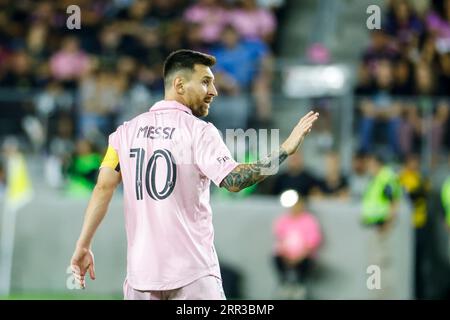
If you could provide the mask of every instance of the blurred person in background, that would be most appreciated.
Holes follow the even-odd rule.
[[[123,40],[123,36],[119,29],[118,24],[111,24],[103,27],[97,34],[96,40],[92,49],[92,54],[93,52],[96,56],[101,66],[109,68],[113,68],[117,62],[119,58],[120,54],[124,49]]]
[[[336,142],[336,138],[333,132],[333,113],[335,109],[335,105],[333,103],[333,99],[329,97],[311,98],[311,104],[315,106],[315,107],[321,115],[321,119],[317,122],[317,129],[314,135],[315,136],[314,143],[318,153],[320,157],[324,156],[332,149]]]
[[[438,99],[435,82],[435,77],[433,76],[431,66],[424,63],[420,63],[416,65],[415,76],[415,90],[416,98],[404,104],[403,115],[400,127],[400,148],[403,155],[420,152],[425,143],[429,143],[433,167],[438,164],[441,157],[445,142],[446,127],[449,116],[449,105],[445,99]]]
[[[381,61],[386,60],[390,62],[395,62],[399,57],[399,53],[396,47],[390,40],[389,36],[385,30],[381,29],[375,29],[370,32],[370,41],[369,45],[365,50],[362,56],[362,61],[368,68],[371,76],[375,76],[377,64]]]
[[[182,19],[182,14],[185,8],[186,0],[152,0],[152,6],[151,17],[157,19],[157,21],[163,25],[170,25],[174,21],[180,22]]]
[[[54,122],[56,127],[53,132],[49,135],[48,140],[47,153],[48,153],[45,166],[45,174],[49,185],[54,188],[60,188],[64,187],[65,178],[64,175],[64,170],[70,165],[75,149],[75,130],[73,121],[73,117],[69,114],[61,114]]]
[[[436,102],[436,93],[435,77],[433,73],[431,65],[424,63],[417,63],[415,70],[415,94],[417,95],[415,100],[416,106],[422,113],[433,113],[437,109]],[[422,127],[422,134],[425,136],[430,133],[435,142],[433,146],[440,140],[442,140],[437,123],[433,124],[433,119],[427,117],[426,121],[426,125]],[[436,152],[437,150],[433,148],[432,152]],[[438,117],[441,115],[438,111]]]
[[[422,62],[415,64],[414,75],[413,91],[416,98],[402,102],[403,108],[401,121],[399,128],[399,145],[402,156],[405,156],[411,153],[416,153],[421,151],[423,141],[430,132],[433,141],[439,141],[439,127],[431,123],[431,119],[424,119],[424,117],[435,108],[435,82],[431,67],[427,63]],[[429,123],[424,126],[424,120]]]
[[[75,88],[77,82],[84,74],[88,70],[89,64],[89,57],[80,46],[78,38],[71,36],[67,36],[62,40],[61,49],[53,54],[50,59],[50,68],[52,77],[63,82],[66,88],[71,89]]]
[[[426,240],[425,238],[424,227],[426,226],[428,213],[427,202],[431,186],[430,181],[422,175],[420,168],[420,157],[416,154],[410,154],[406,159],[399,174],[399,180],[400,184],[403,188],[412,204],[412,223],[415,232],[414,255],[414,286],[415,299],[423,299],[424,297],[423,281],[424,273],[424,257]]]
[[[401,42],[408,42],[422,33],[424,27],[420,18],[409,0],[393,0],[389,2],[389,6],[386,17],[387,21],[385,24],[385,28],[388,34],[397,39]]]
[[[341,169],[341,165],[340,158],[339,154],[335,151],[329,151],[325,156],[325,175],[323,179],[322,178],[319,184],[320,192],[321,196],[337,198],[344,199],[348,198],[349,194],[349,188],[348,181],[347,177],[342,174]]]
[[[182,20],[176,20],[167,25],[163,32],[163,55],[166,56],[172,52],[180,49],[184,47],[185,34],[186,30],[186,26]]]
[[[277,26],[276,18],[273,12],[269,9],[259,5],[256,0],[238,0],[234,8],[230,8],[228,22],[236,31],[243,40],[250,43],[256,43],[260,41],[267,44],[269,50],[275,47],[275,37]],[[273,60],[272,55],[266,54],[258,68],[259,72],[252,85],[252,90],[254,101],[256,108],[256,117],[251,117],[251,127],[266,127],[270,126],[272,114],[271,97],[270,93],[272,81]]]
[[[48,44],[49,32],[48,26],[42,22],[37,22],[30,27],[26,38],[26,51],[30,57],[33,71],[35,69],[35,80],[38,86],[41,87],[45,85],[49,81],[50,77],[50,70],[48,61],[48,57],[50,53]]]
[[[125,87],[124,90],[123,97],[117,109],[117,117],[115,117],[115,124],[121,123],[133,117],[137,114],[144,111],[147,107],[148,101],[151,101],[153,93],[156,93],[153,85],[160,82],[159,76],[154,73],[158,73],[160,71],[152,71],[141,65],[139,66],[138,60],[130,56],[122,56],[117,63],[117,70],[119,77],[123,79]],[[144,72],[148,74],[145,76],[150,82],[145,82],[141,76]],[[141,66],[142,70],[138,70]],[[159,87],[159,84],[155,86]],[[151,87],[154,90],[150,90]]]
[[[312,195],[317,195],[320,191],[320,183],[318,178],[317,178],[305,167],[303,154],[301,152],[297,152],[290,157],[287,162],[287,170],[273,179],[270,189],[270,194],[275,195],[281,195],[284,191],[292,189],[299,193],[302,197],[308,197]]]
[[[381,154],[372,153],[368,155],[368,171],[372,178],[367,188],[364,193],[362,201],[362,223],[371,229],[370,233],[368,253],[369,253],[368,261],[370,265],[375,265],[379,267],[381,271],[381,281],[382,285],[381,289],[375,290],[375,297],[379,299],[388,299],[392,297],[392,292],[395,281],[392,274],[392,257],[390,253],[389,240],[390,235],[393,231],[394,224],[396,217],[398,203],[401,193],[396,173],[386,163]]]
[[[187,47],[192,50],[201,51],[208,51],[209,47],[204,40],[201,33],[201,24],[197,23],[188,23],[186,27],[187,31],[185,35],[185,42]]]
[[[60,116],[68,114],[74,117],[75,109],[75,99],[69,92],[64,90],[63,86],[57,81],[50,81],[35,97],[34,101],[35,103],[36,115],[41,121],[46,130],[48,143],[55,131],[55,125]]]
[[[71,94],[64,90],[61,84],[56,81],[52,81],[35,97],[36,116],[42,124],[45,138],[45,143],[41,151],[45,154],[45,174],[47,181],[51,187],[58,188],[63,186],[63,166],[72,155],[75,135],[73,119],[75,119],[75,100]]]
[[[6,71],[3,75],[2,79],[0,79],[0,83],[2,87],[15,88],[22,90],[28,90],[37,87],[37,83],[34,75],[34,71],[32,67],[32,61],[29,54],[24,50],[18,50],[12,55],[11,55],[7,65],[5,67]]]
[[[392,92],[392,94],[401,98],[409,98],[413,94],[414,88],[413,89],[414,81],[413,73],[414,69],[414,65],[406,59],[402,59],[394,63],[393,70],[394,86]]]
[[[441,198],[442,204],[444,209],[446,226],[448,231],[450,232],[450,175],[447,175],[447,177],[441,188]],[[450,168],[450,156],[448,156],[448,168]],[[450,249],[450,242],[449,244],[449,251]]]
[[[441,187],[440,193],[440,197],[442,206],[444,213],[444,221],[445,227],[447,231],[448,242],[447,247],[447,258],[449,263],[450,261],[450,174],[448,173],[447,172],[447,176],[444,182]],[[449,170],[450,168],[450,156],[449,154],[448,159],[447,170]]]
[[[27,162],[26,157],[21,149],[21,143],[17,137],[13,136],[9,136],[4,139],[2,146],[1,154],[5,162],[5,175],[4,179],[5,183],[5,204],[3,213],[15,211],[29,202],[33,196],[33,189]]]
[[[360,145],[362,150],[366,152],[373,151],[373,147],[374,133],[379,133],[377,129],[381,123],[387,126],[387,138],[392,156],[398,156],[400,151],[398,138],[399,134],[400,118],[401,105],[395,100],[392,94],[393,84],[393,77],[392,66],[389,60],[380,60],[375,69],[376,74],[375,79],[375,90],[369,99],[365,99],[361,101],[360,108],[362,115],[360,127]]]
[[[156,20],[156,18],[153,14],[154,6],[155,5],[154,1],[137,0],[135,1],[131,1],[125,6],[121,7],[115,15],[115,20],[119,20],[119,28],[123,33],[128,34],[134,34],[138,33],[142,25],[146,25],[152,20]]]
[[[202,39],[206,44],[211,45],[215,44],[219,42],[224,28],[228,22],[229,18],[229,12],[221,5],[221,1],[217,0],[199,0],[188,7],[184,13],[184,20],[192,24],[197,24],[199,29],[198,31]]]
[[[402,113],[401,122],[399,130],[399,144],[402,155],[407,155],[413,153],[419,153],[421,150],[423,134],[423,120],[421,116],[420,111],[415,104],[411,103],[406,103],[403,108]]]
[[[352,159],[352,163],[351,172],[349,178],[349,190],[350,194],[353,199],[358,199],[359,202],[362,198],[365,191],[370,181],[370,177],[368,173],[366,153],[359,151],[353,155]]]
[[[110,25],[114,23],[111,19],[113,15],[113,4],[109,1],[105,1],[77,0],[76,4],[80,7],[82,15],[81,20],[81,29],[76,29],[76,36],[79,38],[81,47],[91,54],[94,51],[97,43],[97,37],[103,25]],[[66,13],[68,7],[74,3],[69,0],[66,0],[58,2],[59,10]]]
[[[448,102],[443,100],[443,101],[438,102],[437,106],[430,122],[431,122],[430,128],[431,132],[431,138],[432,166],[433,168],[437,166],[442,158],[443,152],[445,149],[445,135],[449,132],[448,124],[449,126],[449,120],[450,106]]]
[[[450,88],[450,53],[442,54],[439,58],[439,69],[437,70],[438,74],[438,90],[439,94],[443,96],[448,95],[448,88]]]
[[[114,70],[106,69],[101,69],[94,73],[88,78],[84,78],[81,84],[80,90],[81,110],[79,122],[81,136],[92,138],[96,135],[106,136],[111,131],[115,124],[115,117],[117,117],[125,90],[128,84],[127,79],[124,74],[117,74]]]
[[[240,36],[246,39],[258,39],[270,44],[274,41],[274,36],[277,25],[277,22],[274,14],[268,8],[259,7],[256,0],[236,0],[237,4],[235,8],[231,9],[229,15],[229,23],[236,29]]]
[[[355,96],[358,98],[358,102],[361,98],[369,97],[368,96],[372,94],[374,89],[374,85],[372,76],[371,71],[368,64],[363,63],[359,63],[358,67],[357,78],[357,82],[354,91]]]
[[[13,135],[19,136],[24,136],[24,129],[22,124],[25,118],[34,113],[34,105],[30,93],[38,86],[32,67],[32,62],[29,56],[25,50],[20,49],[9,56],[2,75],[0,72],[0,87],[9,90],[15,90],[16,93],[23,97],[23,99],[15,99],[4,101],[1,109],[0,126],[0,136]]]
[[[219,130],[230,128],[241,128],[246,129],[252,117],[256,123],[266,123],[269,121],[271,112],[270,97],[270,76],[271,54],[266,44],[258,39],[247,40],[240,37],[236,29],[231,25],[227,25],[224,29],[220,45],[211,49],[211,54],[217,57],[218,62],[214,69],[217,74],[217,82],[218,88],[224,92],[222,98],[218,97],[218,103],[222,103],[227,104],[226,108],[219,107],[212,110],[210,115],[217,121]],[[250,102],[252,99],[255,104],[255,113]],[[249,92],[251,94],[250,98],[246,96]],[[226,123],[219,123],[227,121]]]
[[[297,202],[286,212],[276,218],[273,224],[273,230],[275,238],[275,246],[274,261],[281,286],[280,298],[289,299],[307,299],[306,282],[322,239],[322,235],[319,223],[316,217],[308,211],[305,205],[306,198],[300,196]]]
[[[3,157],[0,157],[0,201],[3,201],[6,189],[6,176],[5,167],[3,159]]]
[[[163,40],[164,36],[161,29],[158,25],[146,26],[142,33],[136,36],[136,40],[139,42],[133,50],[126,50],[131,57],[133,57],[136,62],[137,70],[136,80],[150,90],[160,93],[163,91],[163,72],[162,67],[164,59],[165,50],[163,46]]]
[[[399,180],[400,184],[406,192],[411,201],[413,206],[412,223],[415,228],[423,228],[427,222],[427,207],[426,203],[427,195],[430,190],[431,185],[427,178],[421,173],[420,164],[420,158],[418,154],[411,154],[407,156],[399,173]]]
[[[66,191],[69,196],[78,197],[84,197],[90,195],[95,185],[97,179],[98,169],[100,166],[102,160],[102,156],[95,150],[94,146],[90,141],[83,139],[76,142],[75,152],[66,170],[67,174],[67,180]]]
[[[426,24],[427,28],[433,37],[437,51],[442,54],[450,52],[450,0],[431,0],[432,8],[426,17]]]
[[[396,44],[399,46],[400,52],[408,54],[413,50],[414,50],[415,44],[424,31],[424,25],[411,4],[411,2],[407,0],[395,0],[390,2],[390,6],[386,18],[385,28],[387,33],[396,40]]]
[[[413,62],[417,63],[421,62],[423,63],[430,64],[434,63],[435,60],[438,55],[438,53],[436,49],[433,37],[428,33],[427,32],[424,36],[419,39],[416,52],[412,57]]]

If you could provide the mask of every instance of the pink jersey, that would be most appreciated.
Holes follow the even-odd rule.
[[[274,232],[277,241],[275,247],[276,254],[283,256],[294,258],[302,254],[303,250],[312,250],[313,254],[321,242],[321,237],[322,239],[320,228],[317,220],[312,214],[305,212],[300,215],[295,216],[289,213],[287,213],[277,218],[274,223]]]
[[[127,260],[127,280],[131,287],[138,290],[169,290],[182,287],[206,275],[211,275],[221,278],[217,255],[213,244],[214,236],[210,203],[210,180],[217,185],[237,166],[218,131],[213,125],[195,117],[189,108],[175,101],[159,101],[146,113],[142,114],[118,127],[109,137],[109,144],[118,154],[124,190],[124,204],[126,229],[128,245]]]

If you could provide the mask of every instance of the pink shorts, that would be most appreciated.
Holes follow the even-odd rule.
[[[126,279],[123,286],[124,294],[124,300],[226,300],[226,298],[223,290],[222,281],[218,278],[214,276],[205,276],[183,287],[171,290],[157,291],[142,291],[134,289],[129,285]]]

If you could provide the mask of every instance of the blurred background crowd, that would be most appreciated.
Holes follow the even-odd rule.
[[[61,160],[67,172],[72,154],[82,154],[101,151],[105,146],[105,137],[120,123],[149,108],[154,100],[163,96],[162,68],[164,59],[170,52],[184,47],[209,52],[217,57],[217,86],[222,95],[234,97],[236,109],[256,109],[254,123],[265,124],[270,121],[270,69],[272,53],[276,46],[277,17],[275,13],[281,1],[258,2],[253,0],[239,1],[218,1],[214,0],[190,1],[185,0],[137,1],[101,1],[77,1],[82,13],[82,27],[79,31],[66,29],[67,9],[72,1],[0,1],[0,62],[1,110],[0,136],[17,135],[33,150],[42,151]],[[237,127],[246,128],[250,119],[244,118],[253,112],[247,111]],[[243,93],[257,97],[252,104],[239,98]]]
[[[300,197],[289,210],[307,214],[274,222],[274,237],[285,235],[291,223],[311,239],[311,248],[289,263],[301,279],[320,244],[322,237],[319,224],[305,208],[310,200],[335,199],[342,201],[363,201],[367,189],[378,173],[370,165],[371,157],[395,171],[397,181],[412,205],[411,224],[416,233],[415,298],[428,298],[421,287],[425,277],[417,260],[433,245],[428,224],[430,214],[445,225],[446,197],[444,191],[445,178],[450,175],[450,0],[401,0],[377,1],[383,6],[380,29],[368,30],[365,24],[366,11],[361,12],[363,41],[355,50],[358,58],[345,57],[334,51],[329,41],[310,36],[307,44],[297,51],[289,36],[301,32],[315,34],[314,29],[296,30],[302,26],[292,23],[292,12],[320,4],[322,14],[340,2],[342,12],[357,4],[353,0],[327,1],[249,0],[65,0],[58,1],[0,0],[0,139],[4,151],[0,156],[0,197],[6,194],[8,171],[7,159],[13,145],[29,159],[41,159],[34,166],[39,174],[39,184],[73,197],[89,195],[96,181],[97,171],[106,147],[107,137],[121,123],[146,110],[163,96],[162,68],[165,57],[174,50],[187,48],[210,53],[218,58],[214,71],[220,96],[214,103],[208,117],[223,133],[228,128],[276,128],[287,130],[286,118],[298,117],[304,110],[287,107],[299,103],[283,94],[283,71],[292,64],[315,66],[346,62],[353,71],[345,104],[353,120],[348,126],[342,119],[350,116],[336,108],[336,98],[327,94],[308,98],[307,103],[322,114],[316,133],[312,133],[311,143],[320,149],[319,153],[308,152],[311,146],[289,158],[281,173],[233,197],[279,196],[288,190],[295,190]],[[75,3],[81,8],[81,29],[66,28],[67,7]],[[279,249],[274,261],[282,282],[288,278]],[[232,198],[226,191],[214,189],[214,194]],[[341,131],[349,130],[349,139],[342,139]]]
[[[430,151],[435,163],[450,147],[449,116],[449,103],[448,96],[450,85],[450,43],[449,30],[450,6],[448,1],[432,1],[429,10],[419,13],[410,1],[392,1],[388,7],[382,29],[371,32],[370,45],[364,51],[358,73],[358,82],[354,93],[359,96],[358,103],[360,148],[368,152],[373,146],[374,142],[383,138],[377,129],[381,125],[385,126],[385,141],[389,143],[390,151],[403,159],[407,154],[420,153],[421,145],[427,135],[431,137]]]

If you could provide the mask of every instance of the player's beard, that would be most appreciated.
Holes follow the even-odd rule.
[[[201,105],[202,111],[202,115],[203,117],[208,115],[209,111],[209,104],[205,103]]]
[[[197,105],[193,111],[193,114],[198,117],[203,117],[207,116],[209,112],[209,108],[210,104],[205,102],[206,101],[203,101]]]

